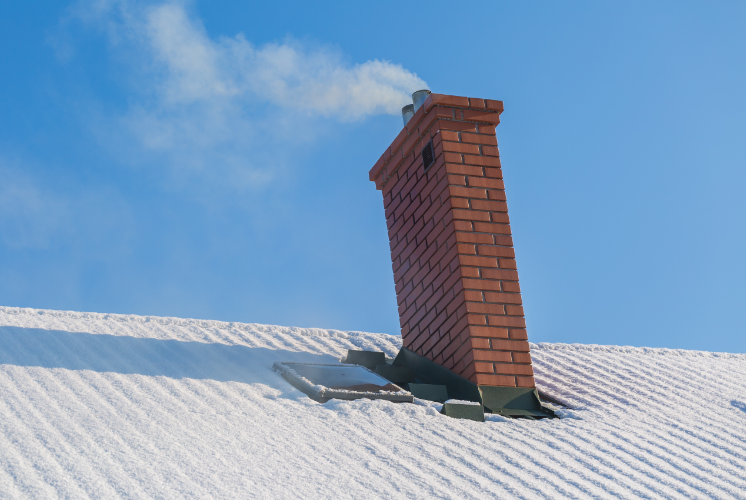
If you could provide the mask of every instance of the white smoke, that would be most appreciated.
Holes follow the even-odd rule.
[[[335,121],[350,122],[378,114],[399,115],[402,106],[411,102],[411,92],[428,86],[417,75],[392,62],[372,60],[357,64],[349,63],[340,51],[290,39],[282,42],[254,45],[242,33],[232,37],[210,37],[202,23],[183,3],[172,1],[153,4],[123,0],[83,0],[64,24],[77,20],[106,34],[111,57],[120,65],[122,81],[129,92],[127,111],[123,114],[100,105],[91,106],[90,116],[86,117],[103,144],[124,161],[133,164],[170,165],[175,183],[185,183],[185,171],[236,188],[263,185],[279,176],[292,154],[288,149],[287,132],[293,129],[293,141],[296,145],[317,139],[321,117]],[[69,45],[60,43],[61,49],[69,59]]]
[[[385,113],[395,115],[400,113],[401,107],[411,101],[411,92],[427,86],[425,82],[401,66],[385,61],[374,60],[354,65],[345,64],[340,55],[330,50],[307,50],[299,42],[271,43],[258,47],[247,41],[243,33],[231,38],[211,39],[197,20],[190,19],[183,7],[177,4],[164,4],[146,10],[142,25],[153,56],[166,70],[163,92],[171,103],[227,98],[251,101],[259,100],[282,106],[346,120],[357,119],[370,115]]]

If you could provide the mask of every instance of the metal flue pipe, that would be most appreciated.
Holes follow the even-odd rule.
[[[412,97],[414,105],[414,111],[416,112],[421,106],[427,98],[431,93],[431,90],[424,89],[423,90],[419,90],[413,93]]]
[[[408,104],[402,108],[402,115],[404,126],[406,126],[409,121],[413,116],[415,111],[414,109],[414,105],[412,104]]]

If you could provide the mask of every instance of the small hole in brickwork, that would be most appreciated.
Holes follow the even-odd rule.
[[[422,158],[423,158],[424,168],[425,171],[431,166],[434,161],[434,154],[432,145],[432,141],[425,145],[421,152]]]

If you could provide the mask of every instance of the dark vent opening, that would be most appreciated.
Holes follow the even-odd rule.
[[[431,140],[427,145],[425,145],[421,152],[422,157],[424,165],[424,170],[427,170],[431,166],[434,161],[434,154]]]

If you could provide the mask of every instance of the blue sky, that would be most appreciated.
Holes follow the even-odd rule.
[[[504,100],[505,110],[498,131],[530,340],[595,343],[746,352],[746,196],[746,150],[746,4],[739,2],[473,2],[456,7],[453,2],[323,2],[51,2],[2,2],[0,15],[0,305],[169,316],[398,333],[398,321],[382,201],[366,173],[402,127],[399,110],[407,93],[424,84],[435,92]]]

